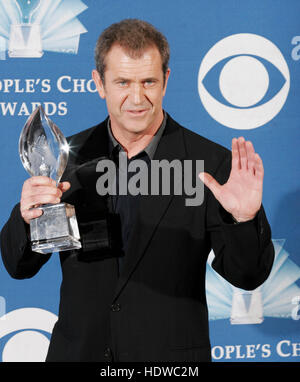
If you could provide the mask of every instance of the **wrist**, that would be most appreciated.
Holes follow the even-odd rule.
[[[239,217],[232,215],[232,218],[235,224],[236,224],[249,221],[254,219],[256,215],[255,213],[253,216],[242,217],[238,216]]]

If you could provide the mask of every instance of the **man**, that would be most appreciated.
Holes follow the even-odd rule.
[[[236,287],[252,290],[265,281],[271,269],[274,255],[270,229],[262,205],[263,165],[252,144],[241,137],[232,141],[232,154],[226,149],[177,124],[162,108],[170,71],[168,67],[169,49],[166,39],[150,24],[135,19],[122,21],[107,28],[99,38],[96,49],[96,69],[92,74],[101,98],[106,100],[109,118],[100,124],[69,138],[71,154],[63,182],[56,189],[55,182],[45,177],[33,177],[24,182],[20,204],[15,207],[1,234],[2,255],[5,266],[13,278],[32,277],[51,256],[31,252],[28,238],[28,223],[42,213],[35,206],[46,203],[57,203],[62,199],[75,205],[83,246],[82,250],[60,253],[63,278],[58,322],[54,326],[47,361],[207,361],[211,359],[205,291],[205,273],[207,256],[212,248],[215,254],[213,268]],[[206,184],[203,203],[195,206],[185,206],[185,195],[111,195],[107,198],[95,192],[97,162],[105,157],[115,161],[118,172],[122,154],[129,163],[136,159],[143,160],[148,167],[152,160],[203,160],[206,172],[199,175]]]

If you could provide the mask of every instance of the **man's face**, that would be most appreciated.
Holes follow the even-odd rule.
[[[150,133],[158,128],[163,119],[162,102],[165,94],[169,73],[169,69],[164,80],[161,57],[157,47],[148,47],[139,58],[134,59],[129,56],[124,49],[118,45],[114,45],[108,53],[106,59],[105,83],[103,84],[97,71],[93,70],[93,78],[96,84],[100,97],[106,100],[108,112],[110,116],[112,128],[116,131],[125,130],[129,133]]]

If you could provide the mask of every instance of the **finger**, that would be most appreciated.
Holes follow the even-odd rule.
[[[238,142],[236,138],[233,138],[232,141],[232,169],[238,169],[242,168],[240,166],[239,152],[238,147]]]
[[[33,195],[28,197],[21,200],[21,206],[22,210],[27,210],[31,208],[42,204],[46,204],[48,203],[52,204],[56,204],[60,202],[60,198],[54,195],[50,195],[48,194],[46,195]]]
[[[220,191],[221,189],[221,185],[209,174],[205,172],[201,172],[198,176],[199,176],[200,180],[209,188],[216,198],[217,200],[219,197]]]
[[[59,188],[52,186],[35,186],[28,189],[25,189],[22,194],[23,198],[25,198],[36,195],[45,195],[49,194],[50,195],[54,195],[58,197],[60,197],[62,196],[62,192]]]
[[[45,186],[56,186],[56,182],[52,179],[48,177],[44,176],[34,176],[28,179],[24,182],[32,186],[40,186],[44,185]]]
[[[255,157],[255,151],[253,145],[251,141],[246,141],[245,144],[247,159],[247,164],[249,172],[253,175],[254,175]]]
[[[264,169],[262,160],[259,155],[260,154],[255,153],[255,166],[254,164],[255,175],[258,179],[262,180],[264,176]]]
[[[30,220],[36,218],[37,218],[43,214],[43,213],[42,209],[36,208],[34,209],[24,210],[23,212],[21,209],[21,214],[23,219],[24,219],[27,224],[30,224]]]
[[[61,191],[63,193],[69,189],[70,189],[71,185],[70,182],[66,182],[68,181],[60,183],[59,183],[58,187]]]
[[[238,143],[239,157],[240,161],[241,169],[247,169],[247,156],[245,146],[245,141],[244,137],[239,137],[238,139]]]

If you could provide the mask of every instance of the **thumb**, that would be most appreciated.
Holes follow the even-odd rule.
[[[71,184],[69,182],[65,181],[66,182],[59,183],[58,187],[62,192],[63,193],[68,190],[71,186]]]
[[[217,199],[219,195],[221,186],[211,175],[205,172],[201,172],[198,176],[199,176],[200,180],[208,187]]]

